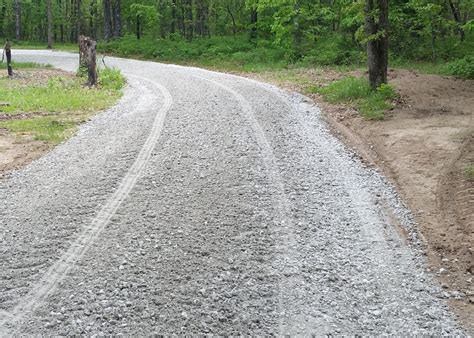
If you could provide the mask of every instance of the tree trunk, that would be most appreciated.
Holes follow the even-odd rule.
[[[53,24],[52,5],[52,0],[47,0],[47,18],[48,22],[47,37],[47,47],[48,49],[52,49],[53,47]]]
[[[382,84],[387,83],[388,57],[388,30],[389,26],[388,17],[388,0],[365,0],[365,29],[368,36],[367,50],[368,60],[369,83],[370,87],[374,90]]]
[[[81,22],[82,18],[81,7],[81,0],[76,0],[76,22],[76,35],[75,37],[77,42],[78,37],[82,34],[82,26]]]
[[[5,52],[7,60],[7,69],[8,75],[9,77],[13,76],[12,62],[11,49],[11,45],[8,39],[5,45]]]
[[[170,33],[173,34],[176,32],[176,22],[177,18],[176,11],[177,3],[176,5],[176,0],[172,0],[171,14],[171,18]]]
[[[141,36],[141,25],[140,16],[137,15],[136,18],[136,34],[137,40],[140,40]]]
[[[16,40],[20,40],[21,36],[21,11],[20,0],[15,0],[15,34]]]
[[[121,0],[115,0],[113,8],[114,22],[114,32],[113,36],[116,37],[120,37],[121,35]]]
[[[465,23],[463,22],[461,14],[459,7],[456,7],[452,0],[448,0],[448,2],[454,18],[458,26],[457,29],[460,37],[460,41],[463,42],[465,39],[465,33],[461,26]]]
[[[79,54],[80,58],[79,63],[80,71],[87,71],[88,79],[87,86],[95,86],[97,83],[96,57],[96,41],[90,38],[81,35],[79,38],[79,48],[80,52]]]
[[[256,8],[252,8],[251,10],[250,17],[250,29],[249,36],[251,41],[256,41],[257,39],[257,29],[258,13]]]
[[[193,39],[193,13],[192,0],[186,0],[185,17],[186,33],[186,37],[189,41]]]
[[[112,31],[111,26],[111,19],[110,15],[111,11],[111,5],[110,0],[103,0],[104,10],[104,14],[103,12],[104,18],[104,38],[106,41],[110,40]]]
[[[295,56],[297,59],[301,58],[301,53],[302,35],[303,35],[300,24],[300,6],[298,2],[296,2],[294,6],[295,14],[293,21],[293,32],[294,50]]]

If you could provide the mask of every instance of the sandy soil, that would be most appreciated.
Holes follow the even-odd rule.
[[[474,333],[474,181],[469,179],[464,169],[467,163],[474,163],[474,82],[433,75],[424,75],[404,70],[391,70],[390,81],[397,89],[400,96],[394,109],[388,113],[385,121],[368,121],[360,117],[354,109],[347,105],[328,105],[317,94],[311,97],[321,105],[329,123],[337,135],[356,150],[368,163],[379,167],[396,186],[413,212],[420,227],[420,232],[426,244],[425,250],[433,272],[437,275],[454,309],[469,331]],[[337,73],[330,71],[325,73],[315,72],[304,76],[310,77],[312,83],[323,84],[340,77]],[[295,86],[294,81],[285,82],[273,80],[279,85],[303,92],[307,81]],[[271,76],[264,76],[265,81],[272,80]]]
[[[43,155],[50,147],[46,144],[42,142],[31,140],[21,140],[12,136],[5,129],[0,129],[0,178],[13,170],[18,169],[24,166]]]

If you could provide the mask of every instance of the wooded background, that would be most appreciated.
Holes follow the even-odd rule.
[[[328,63],[340,64],[349,63],[361,56],[368,38],[364,32],[364,5],[369,1],[338,0],[120,0],[0,0],[0,37],[20,40],[48,42],[48,30],[51,42],[77,42],[78,36],[82,34],[101,40],[111,40],[122,37],[158,42],[162,40],[177,41],[189,41],[219,37],[243,37],[256,44],[262,41],[268,42],[284,51],[283,57],[290,61],[302,59],[321,58],[318,53],[327,45],[338,44],[338,52],[328,56]],[[391,0],[389,13],[390,31],[390,48],[392,53],[413,59],[448,59],[467,56],[473,49],[473,32],[474,0]]]

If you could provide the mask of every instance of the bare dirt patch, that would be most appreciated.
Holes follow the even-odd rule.
[[[434,75],[427,75],[405,70],[390,70],[390,81],[396,88],[400,96],[393,110],[387,113],[384,121],[369,121],[363,118],[349,105],[334,105],[325,103],[319,95],[310,95],[321,107],[335,134],[356,150],[367,163],[378,166],[396,186],[413,212],[419,225],[419,230],[426,244],[426,253],[432,270],[438,277],[452,306],[469,331],[474,333],[474,181],[468,177],[464,169],[466,165],[474,163],[474,81],[466,81]],[[280,75],[276,76],[270,73],[252,74],[251,77],[275,83],[286,88],[307,94],[308,85],[323,85],[340,78],[344,75],[331,70],[299,71],[290,72],[291,76]],[[359,72],[354,72],[350,75],[364,75]]]
[[[29,139],[20,139],[9,134],[9,132],[3,129],[0,129],[0,178],[9,172],[20,168],[28,164],[41,156],[50,149],[50,145],[46,144],[46,143]]]
[[[73,73],[64,71],[59,69],[51,68],[42,68],[38,69],[35,68],[31,69],[22,69],[15,71],[13,79],[15,86],[28,86],[32,84],[37,85],[46,85],[51,78],[57,77],[68,78],[72,79],[76,76]]]

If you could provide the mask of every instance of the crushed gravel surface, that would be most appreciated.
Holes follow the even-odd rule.
[[[327,131],[317,108],[304,97],[279,91],[276,87],[237,77],[198,69],[106,57],[105,64],[122,69],[129,82],[120,104],[83,125],[75,136],[39,160],[0,181],[0,334],[85,335],[206,334],[229,335],[336,334],[465,335],[446,306],[445,294],[426,270],[411,216],[379,173],[365,167]],[[65,70],[74,70],[78,62],[76,54],[42,51],[14,51],[17,60],[49,63]],[[408,245],[388,217],[395,214],[411,237]]]

